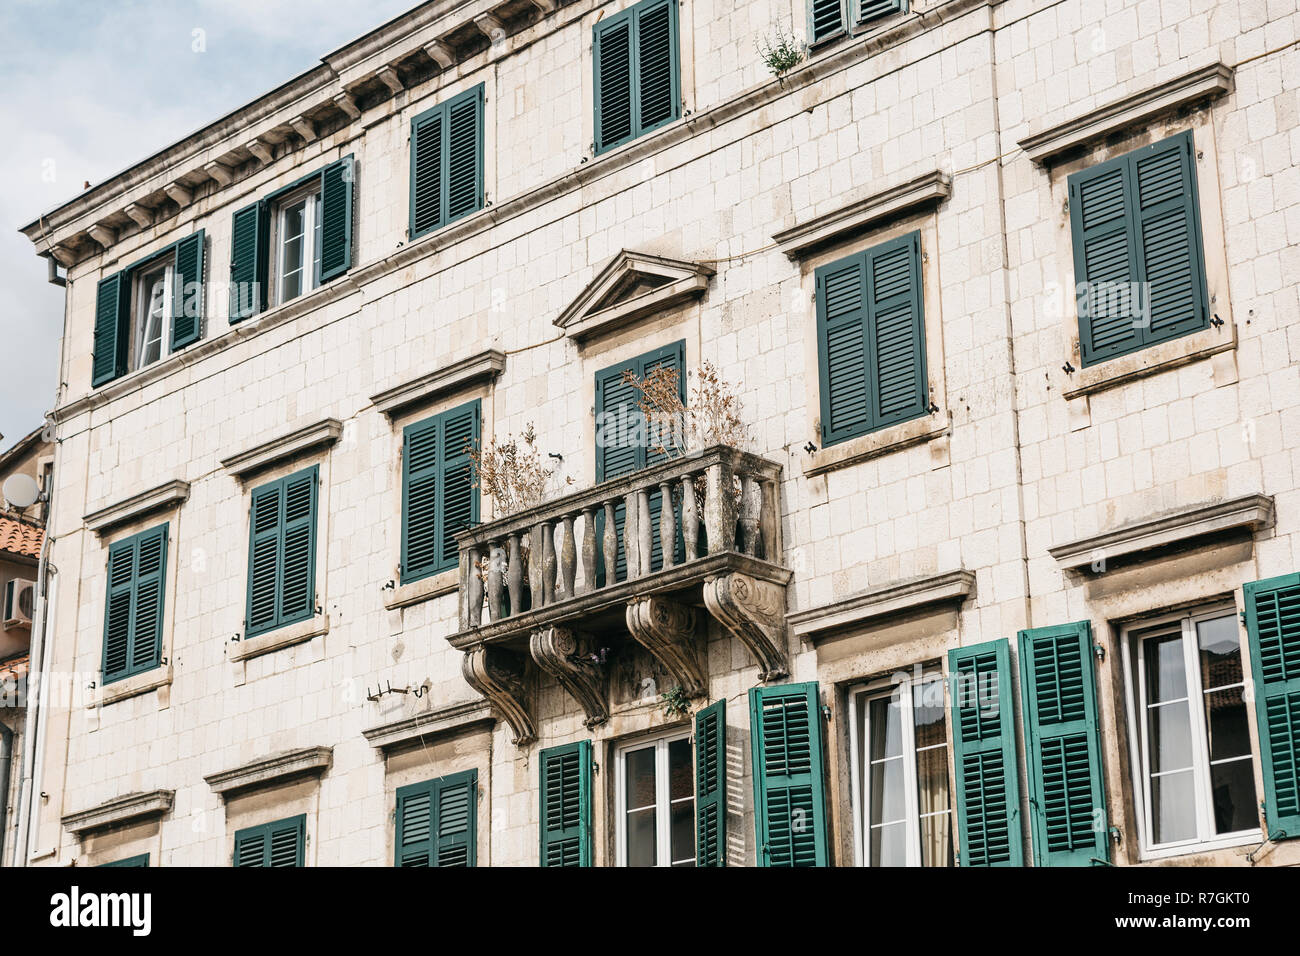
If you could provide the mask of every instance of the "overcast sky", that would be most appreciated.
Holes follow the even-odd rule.
[[[39,425],[54,401],[62,318],[62,289],[46,283],[46,264],[17,229],[80,192],[84,181],[96,184],[318,63],[319,58],[417,4],[417,0],[2,0],[0,7],[0,123],[6,141],[0,155],[0,349],[0,451]]]

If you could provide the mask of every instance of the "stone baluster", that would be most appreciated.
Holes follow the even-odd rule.
[[[596,509],[592,507],[583,509],[583,532],[581,554],[583,576],[582,593],[588,593],[594,590],[597,549],[595,526]]]
[[[750,556],[757,556],[759,550],[757,541],[758,533],[759,519],[755,497],[755,484],[753,478],[747,474],[741,477],[740,522],[742,537],[740,546],[743,553]]]
[[[604,512],[605,520],[603,532],[603,552],[605,575],[605,586],[612,586],[616,580],[616,566],[618,550],[617,530],[615,518],[615,502],[607,500],[604,504]]]
[[[661,497],[660,524],[659,532],[662,556],[662,568],[666,569],[672,567],[675,562],[676,524],[676,513],[673,505],[672,484],[669,480],[660,481]]]
[[[761,509],[759,521],[762,549],[758,556],[770,561],[777,561],[781,559],[777,552],[777,483],[769,479],[760,481],[761,499]]]
[[[637,491],[632,491],[624,497],[625,514],[624,531],[624,547],[627,581],[642,576],[642,569],[639,527],[640,511]]]
[[[682,526],[685,549],[685,560],[689,562],[698,556],[698,546],[699,516],[695,492],[694,475],[688,474],[681,480],[682,498]]]
[[[551,521],[546,521],[541,524],[542,542],[542,590],[544,597],[544,603],[548,605],[555,603],[556,597],[557,567],[557,557],[555,545],[555,523]]]
[[[565,600],[575,596],[576,566],[577,559],[574,535],[574,514],[564,514],[561,519],[561,539],[559,560],[560,564],[560,574],[558,584],[557,600]]]
[[[471,547],[462,553],[466,560],[467,566],[465,578],[464,599],[466,601],[463,627],[477,627],[481,624],[484,584],[480,566],[480,550],[476,547]]]
[[[530,608],[534,610],[544,606],[546,602],[543,584],[544,545],[543,540],[545,532],[545,525],[537,524],[532,527],[529,532],[528,581],[530,593]]]
[[[638,511],[637,534],[637,542],[640,553],[640,573],[645,576],[652,572],[653,525],[650,510],[650,488],[642,488],[635,493]]]
[[[490,546],[489,555],[489,564],[487,585],[488,599],[488,608],[490,620],[495,621],[501,618],[503,590],[504,586],[503,575],[505,564],[505,553],[499,541],[493,541]],[[511,588],[511,599],[513,603],[514,588]]]
[[[708,466],[706,480],[706,498],[704,508],[704,517],[708,542],[708,552],[712,554],[734,550],[737,507],[733,484],[733,469],[730,461],[725,459]]]
[[[509,594],[510,612],[511,617],[523,612],[523,573],[524,565],[519,534],[515,533],[508,537],[509,556],[507,570],[507,585]]]

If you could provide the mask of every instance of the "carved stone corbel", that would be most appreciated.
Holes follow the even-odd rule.
[[[522,746],[536,739],[534,724],[527,710],[524,677],[525,661],[521,655],[502,648],[478,645],[465,651],[461,670],[466,681],[495,707],[509,724],[514,734],[513,743]]]
[[[530,653],[535,663],[556,679],[583,709],[587,716],[585,722],[589,729],[609,719],[609,713],[604,677],[594,658],[589,640],[574,630],[552,626],[533,631],[530,638]]]
[[[626,607],[626,623],[631,635],[666,668],[689,698],[704,696],[707,691],[707,681],[700,663],[695,641],[696,631],[696,611],[685,605],[662,598],[633,598]]]
[[[761,680],[768,681],[789,674],[786,652],[785,587],[737,572],[707,579],[703,586],[704,601],[711,615],[748,648],[760,664]]]

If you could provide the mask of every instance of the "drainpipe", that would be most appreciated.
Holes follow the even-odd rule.
[[[13,750],[13,744],[14,732],[4,723],[0,721],[0,867],[4,866],[4,846],[7,827],[9,786],[10,782],[10,766]]]

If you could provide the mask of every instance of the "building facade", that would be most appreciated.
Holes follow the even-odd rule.
[[[44,714],[22,858],[48,865],[891,865],[1288,864],[1299,860],[1300,659],[1300,300],[1292,277],[1300,272],[1300,14],[1293,3],[1125,2],[1098,9],[1077,0],[803,0],[740,6],[708,0],[434,0],[325,57],[320,66],[57,208],[23,231],[68,270],[50,548],[47,676],[68,689]],[[708,361],[741,400],[749,441],[671,456],[637,433],[639,400],[628,378],[673,368],[689,410]],[[532,426],[556,475],[543,502],[507,515],[472,480],[467,451]],[[784,29],[809,46],[802,61],[774,77],[767,50]]]

